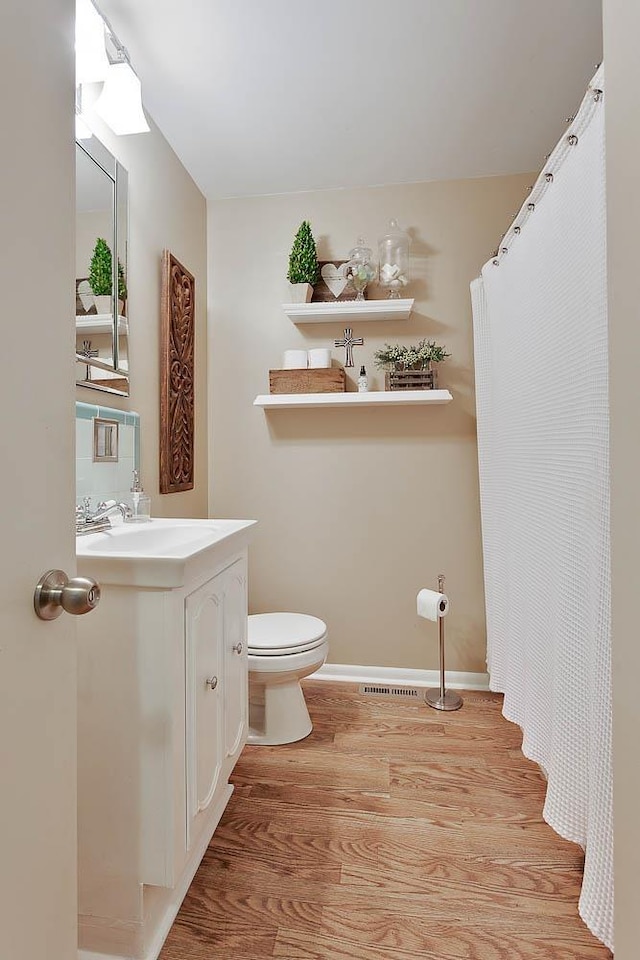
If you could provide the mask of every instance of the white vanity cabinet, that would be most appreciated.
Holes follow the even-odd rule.
[[[101,952],[113,957],[155,959],[232,792],[228,779],[247,738],[248,720],[247,623],[247,567],[251,522],[236,521],[240,528],[203,548],[195,525],[208,521],[179,521],[193,541],[183,556],[119,556],[116,532],[101,548],[98,534],[83,539],[99,545],[78,543],[78,573],[96,578],[102,585],[102,599],[94,613],[78,622],[79,676],[78,680],[79,910],[80,951]],[[161,539],[163,520],[147,533]]]
[[[187,850],[191,849],[199,834],[199,827],[216,795],[220,782],[225,783],[246,740],[247,732],[247,698],[248,681],[246,639],[247,611],[247,580],[245,559],[240,559],[185,598],[185,606],[187,812]]]

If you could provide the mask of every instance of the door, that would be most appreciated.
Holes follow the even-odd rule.
[[[225,573],[225,601],[224,612],[225,622],[224,645],[224,731],[225,757],[234,756],[242,748],[247,730],[248,692],[247,623],[247,585],[246,560],[237,560]]]
[[[223,646],[224,613],[223,578],[222,573],[204,584],[186,598],[185,606],[186,722],[187,780],[187,849],[191,848],[196,831],[195,825],[199,814],[207,809],[213,798],[219,782],[222,762],[222,727],[221,698],[223,694],[221,650]]]
[[[75,573],[73,514],[75,497],[73,320],[74,230],[73,34],[75,9],[72,0],[3,0],[1,13],[0,108],[3,147],[0,156],[0,257],[2,353],[0,396],[0,684],[0,957],[12,960],[71,960],[76,957],[76,654],[74,620],[66,614],[48,623],[35,618],[33,591],[41,573],[52,567]]]

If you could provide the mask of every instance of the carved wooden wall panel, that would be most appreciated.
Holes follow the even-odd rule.
[[[165,494],[194,489],[194,358],[195,336],[195,279],[168,250],[163,255],[161,341],[160,458],[160,493]]]

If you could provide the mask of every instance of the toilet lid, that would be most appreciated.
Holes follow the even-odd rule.
[[[327,631],[326,625],[321,619],[308,615],[282,612],[252,615],[248,617],[248,649],[250,654],[259,655],[282,655],[290,653],[302,653],[317,646],[325,639]]]

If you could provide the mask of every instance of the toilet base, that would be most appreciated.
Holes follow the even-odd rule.
[[[296,742],[305,738],[312,732],[312,723],[299,681],[295,679],[291,682],[274,684],[266,686],[253,679],[250,685],[249,720],[248,740],[249,744],[278,745]]]
[[[267,656],[254,655],[249,647],[248,665],[249,671],[249,731],[248,740],[249,744],[281,745],[302,740],[312,732],[312,723],[301,686],[300,681],[320,668],[327,658],[329,640],[325,639],[310,650],[294,654]]]

